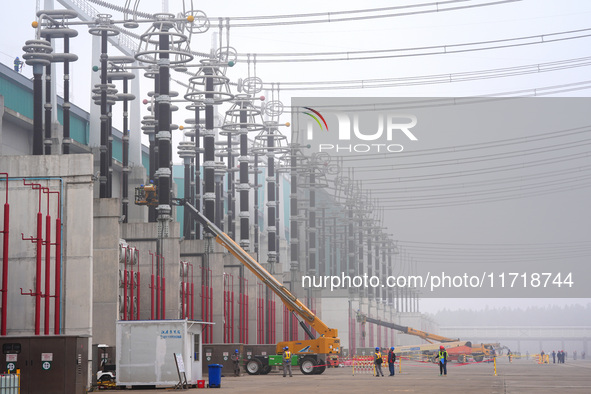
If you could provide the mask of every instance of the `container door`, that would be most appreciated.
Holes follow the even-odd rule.
[[[73,360],[66,358],[65,346],[66,339],[57,337],[49,338],[40,337],[30,339],[30,378],[31,384],[28,392],[32,394],[62,394],[67,392],[65,384],[66,382],[66,369],[72,367]],[[22,381],[28,379],[24,375]]]
[[[191,374],[191,379],[194,383],[202,378],[202,372],[201,349],[201,336],[198,332],[194,334],[190,334],[191,340],[191,346],[192,352],[191,359],[192,363]]]

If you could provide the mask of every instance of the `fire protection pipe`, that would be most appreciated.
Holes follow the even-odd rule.
[[[136,282],[137,288],[136,294],[137,300],[137,304],[135,320],[139,320],[140,318],[140,298],[141,300],[140,294],[141,282],[139,266],[139,250],[135,249],[134,248],[135,255],[136,253],[135,260],[138,268],[137,273],[137,278]]]
[[[61,191],[51,191],[47,188],[43,192],[48,194],[48,215],[49,213],[49,194],[57,194],[57,216],[55,224],[55,236],[56,240],[55,243],[50,243],[50,237],[48,232],[46,243],[47,242],[48,247],[46,249],[46,256],[50,254],[50,246],[55,246],[55,267],[54,290],[54,295],[52,296],[50,294],[49,275],[50,277],[49,259],[47,259],[46,274],[46,324],[45,322],[46,335],[49,335],[49,298],[54,297],[54,334],[59,336],[61,327],[60,322],[60,309],[61,269]]]
[[[124,247],[124,271],[123,286],[124,290],[123,305],[123,319],[121,320],[128,320],[128,311],[127,298],[128,292],[127,294],[128,286],[128,281],[127,260],[127,248]]]
[[[4,212],[3,229],[1,232],[3,235],[3,244],[2,267],[2,287],[0,291],[2,292],[2,299],[1,301],[2,311],[0,331],[0,335],[5,336],[7,333],[7,296],[8,290],[7,286],[8,280],[8,261],[9,239],[9,214],[8,191],[8,173],[0,173],[0,176],[6,176],[6,200],[4,206]]]
[[[49,335],[49,330],[50,298],[50,286],[51,264],[51,221],[49,197],[49,188],[42,188],[43,193],[47,193],[47,208],[46,223],[45,246],[45,288],[42,297],[45,297],[44,308],[44,335]],[[39,281],[39,276],[37,280]]]
[[[190,319],[194,321],[194,285],[193,268],[193,264],[189,263],[188,264],[191,269],[191,279],[190,294],[190,298],[189,298],[191,306],[190,309]]]
[[[154,278],[154,256],[152,252],[149,252],[152,258],[151,277],[151,282],[150,286],[151,292],[151,320],[154,320],[154,292],[155,290],[154,285],[155,287]]]
[[[134,257],[136,257],[131,254],[134,254],[134,250],[130,248],[130,263],[131,267],[130,278],[130,295],[129,320],[133,320],[134,310],[134,305],[133,307],[134,301],[134,286],[135,282],[134,273]]]
[[[181,271],[181,277],[180,275],[181,282],[180,287],[181,293],[181,319],[183,319],[186,317],[185,313],[186,309],[185,284],[185,269],[186,263],[182,261],[180,261]]]
[[[166,304],[165,299],[165,292],[166,288],[165,281],[166,281],[165,274],[165,260],[163,256],[160,256],[162,262],[161,266],[162,268],[161,283],[161,295],[160,299],[161,303],[161,319],[165,319],[165,309]]]
[[[36,271],[35,290],[34,294],[30,288],[29,293],[23,293],[22,288],[21,289],[21,295],[28,295],[35,296],[35,335],[40,335],[40,321],[41,299],[41,285],[42,261],[42,248],[43,242],[42,233],[43,221],[41,209],[41,199],[42,187],[40,184],[32,183],[27,183],[24,178],[22,183],[26,186],[31,186],[33,190],[39,190],[39,195],[38,199],[39,203],[37,217],[37,236],[33,237],[25,238],[23,232],[21,235],[22,240],[29,240],[34,243],[36,243]]]

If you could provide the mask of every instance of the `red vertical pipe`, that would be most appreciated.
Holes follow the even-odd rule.
[[[156,320],[160,319],[160,314],[159,295],[161,290],[160,289],[160,275],[158,270],[157,269],[156,276],[156,290],[155,288],[156,296],[156,303],[155,307],[156,313]],[[160,258],[157,254],[156,257],[156,267],[158,267],[158,259]]]
[[[55,269],[55,280],[54,287],[55,285],[54,312],[54,334],[59,336],[61,327],[60,323],[61,281],[61,220],[58,214],[58,218],[56,220],[56,240],[55,247],[56,245]]]
[[[223,342],[227,344],[227,328],[228,324],[227,317],[227,301],[226,280],[226,274],[224,274],[223,287],[223,316],[224,320],[223,321],[224,324],[223,329]]]
[[[210,279],[208,280],[209,286],[209,297],[207,301],[208,305],[207,308],[209,311],[209,319],[206,321],[213,321],[213,287],[211,284],[211,268],[207,268],[207,277]],[[208,335],[210,341],[213,341],[213,335],[211,325],[209,325],[208,329],[209,333]]]
[[[2,302],[1,300],[2,308],[2,317],[0,333],[4,337],[7,333],[7,295],[8,291],[7,287],[8,271],[8,260],[9,238],[9,213],[8,194],[7,199],[4,205],[4,212],[3,239],[3,252],[2,275]],[[7,191],[8,193],[8,181],[6,184]]]
[[[191,295],[190,300],[191,304],[190,313],[191,320],[194,320],[194,284],[195,283],[191,282]]]
[[[185,316],[188,320],[189,319],[191,318],[190,311],[191,299],[190,290],[191,292],[189,281],[189,273],[190,265],[187,261],[186,264],[186,268],[185,289],[185,296],[186,300],[185,305]]]
[[[37,226],[36,249],[36,273],[35,296],[35,335],[40,335],[40,321],[41,299],[41,285],[42,263],[42,248],[43,240],[42,236],[43,218],[40,210],[37,215]]]
[[[154,281],[155,277],[154,276],[154,255],[150,252],[149,252],[152,258],[151,275],[151,283],[150,287],[151,291],[151,320],[154,320],[154,299],[155,285]]]
[[[246,321],[245,328],[245,339],[244,343],[248,344],[248,324],[249,310],[248,305],[249,301],[248,290],[248,282],[246,282],[246,287],[245,285],[246,290],[245,299],[246,299],[245,306],[246,304],[245,311],[245,323]]]
[[[166,292],[165,294],[166,289],[165,282],[165,273],[166,275],[165,268],[165,261],[164,257],[161,256],[162,262],[162,278],[161,276],[162,283],[162,287],[161,292],[162,290],[161,297],[161,319],[165,319],[165,311],[166,305],[165,298]]]
[[[231,330],[231,343],[234,343],[234,291],[233,280],[233,276],[231,276],[232,289],[231,296],[231,323],[232,321]]]
[[[186,267],[185,288],[185,318],[190,319],[190,296],[189,275],[189,263],[187,262],[185,263]]]
[[[139,266],[140,263],[139,258],[140,258],[138,249],[137,251],[136,249],[136,261],[138,266],[137,277],[137,293],[136,291],[137,301],[136,320],[140,320],[140,304],[141,296],[140,298],[141,280]]]
[[[151,320],[154,320],[154,276],[152,272],[151,277],[151,287],[150,285],[151,291]]]
[[[183,319],[185,318],[185,288],[184,284],[185,276],[185,268],[184,262],[180,261],[181,273],[181,284],[180,282],[181,290],[181,314],[180,318]]]
[[[61,280],[61,195],[60,191],[50,191],[49,188],[43,188],[43,193],[47,193],[48,197],[47,205],[48,205],[47,223],[46,256],[47,265],[46,266],[46,299],[45,334],[48,335],[49,331],[49,319],[50,305],[49,298],[51,297],[55,297],[54,309],[54,334],[59,335],[60,331],[60,302]],[[51,243],[50,229],[51,227],[51,219],[49,215],[49,200],[50,194],[57,194],[57,210],[56,227],[56,241]],[[55,274],[54,285],[55,291],[53,296],[51,295],[50,288],[50,258],[49,258],[52,245],[56,245],[55,256]]]
[[[128,320],[128,310],[127,299],[128,281],[127,260],[127,248],[123,247],[124,259],[124,290],[123,311],[123,316],[122,320]]]
[[[200,267],[201,271],[201,319],[202,321],[206,321],[205,308],[205,273],[204,267]],[[207,337],[207,330],[205,327],[204,338],[204,342],[207,343],[206,341]]]
[[[131,268],[130,281],[130,303],[129,320],[133,320],[134,312],[134,298],[133,298],[135,282],[134,271],[134,260],[135,256],[134,249],[130,248],[129,247],[130,253],[130,264]]]
[[[46,221],[45,262],[45,292],[43,296],[45,297],[45,303],[44,326],[44,335],[49,335],[50,313],[50,296],[51,254],[51,217],[48,213],[46,216]],[[49,193],[48,195],[48,212],[49,210]],[[38,280],[40,279],[38,276]]]
[[[181,260],[181,319],[185,319],[185,265]]]
[[[212,305],[213,293],[213,287],[209,286],[208,309],[209,314],[208,319],[208,321],[211,322],[213,321],[213,309]],[[210,324],[208,327],[208,335],[211,342],[213,340],[212,335],[212,328]]]
[[[190,320],[190,301],[191,303],[190,296],[190,291],[191,291],[189,283],[189,274],[190,264],[187,262],[185,263],[186,267],[185,288],[185,317]]]
[[[137,290],[136,294],[137,300],[137,305],[135,321],[140,319],[140,299],[141,301],[140,292],[141,284],[140,277],[140,273],[139,268],[138,266],[137,277]]]

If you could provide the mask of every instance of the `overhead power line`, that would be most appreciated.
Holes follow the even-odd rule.
[[[445,45],[408,48],[384,49],[353,51],[293,53],[260,53],[238,54],[238,60],[245,61],[256,54],[257,63],[305,62],[330,61],[371,60],[388,58],[409,57],[433,55],[442,55],[495,49],[499,49],[563,41],[591,37],[591,28],[581,29],[552,33],[512,38]]]
[[[225,16],[221,17],[206,17],[210,24],[214,24],[221,20],[226,20],[230,22],[229,26],[234,28],[280,26],[324,23],[345,22],[406,16],[462,10],[507,4],[523,1],[521,0],[503,0],[487,1],[478,3],[474,0],[450,0],[446,1],[386,7],[339,11],[277,15],[243,16],[231,17]],[[154,18],[154,14],[130,9],[102,0],[87,0],[90,2],[125,14],[129,14],[149,19]],[[230,21],[242,21],[248,23],[234,23]],[[465,6],[461,3],[470,3]],[[193,12],[197,10],[189,10]]]
[[[508,201],[528,197],[533,197],[547,195],[567,191],[573,191],[591,187],[591,181],[577,186],[560,186],[560,187],[525,193],[516,193],[501,197],[495,198],[473,198],[460,201],[425,203],[396,204],[384,205],[380,207],[386,211],[415,209],[438,208],[465,205],[479,203],[484,203]]]
[[[583,134],[591,132],[591,125],[586,126],[566,129],[544,133],[536,133],[532,135],[485,142],[438,148],[424,149],[412,152],[404,152],[396,153],[397,158],[427,156],[431,157],[434,155],[451,153],[456,154],[460,152],[470,152],[475,150],[495,148],[510,146],[514,146],[518,144],[537,142],[557,138],[562,138],[569,136]],[[345,156],[340,157],[345,162],[361,160],[366,160],[370,158],[374,160],[382,158],[390,158],[393,154],[387,154],[357,154],[355,157]],[[356,169],[361,166],[356,165]]]
[[[445,84],[457,82],[481,80],[524,75],[563,70],[574,68],[591,66],[591,57],[583,57],[552,62],[535,64],[513,67],[455,73],[393,78],[367,79],[346,80],[336,81],[281,82],[263,83],[264,89],[271,89],[279,85],[282,91],[321,90],[363,89],[438,84]]]
[[[447,1],[398,6],[344,11],[338,11],[298,14],[284,15],[253,16],[237,17],[209,18],[211,24],[220,19],[229,19],[231,28],[282,26],[308,24],[330,23],[341,22],[349,22],[373,19],[378,19],[436,13],[464,10],[483,7],[500,5],[517,2],[522,0],[506,0],[490,1],[479,3],[469,0],[451,0]],[[247,23],[236,23],[232,21],[243,21]],[[457,5],[461,3],[471,3],[466,5]]]

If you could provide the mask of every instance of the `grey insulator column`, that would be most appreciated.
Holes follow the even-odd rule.
[[[239,155],[237,159],[238,165],[239,178],[236,188],[239,194],[239,211],[238,215],[240,230],[239,236],[234,235],[234,239],[238,238],[240,246],[245,250],[250,251],[250,205],[249,196],[250,192],[249,175],[249,156],[248,133],[253,132],[259,132],[263,130],[264,126],[261,115],[261,110],[254,107],[252,103],[255,99],[245,94],[241,94],[236,96],[232,107],[227,111],[221,134],[228,136],[228,144],[227,149],[228,163],[234,157],[231,153],[231,144],[232,138],[238,137],[239,141]],[[235,202],[234,187],[228,189],[229,193],[228,199],[229,207],[228,233],[233,235],[235,231],[233,222],[235,207]],[[233,169],[235,168],[232,162],[232,166],[228,165],[229,177],[232,177],[230,184],[234,185]]]
[[[110,69],[108,73],[108,78],[112,81],[121,81],[123,86],[123,93],[116,94],[116,101],[121,101],[123,104],[123,127],[122,150],[122,190],[121,194],[122,198],[122,215],[124,224],[128,222],[129,188],[129,174],[130,170],[129,165],[129,101],[134,100],[135,96],[129,93],[129,80],[134,79],[136,74],[125,70],[125,66],[134,63],[134,58],[126,56],[109,58]]]
[[[109,157],[109,138],[112,132],[109,128],[108,100],[109,90],[112,96],[114,86],[109,86],[107,79],[108,43],[107,42],[108,37],[119,35],[119,30],[114,27],[111,15],[105,14],[98,14],[95,20],[96,23],[89,28],[89,34],[101,37],[100,74],[100,84],[96,85],[93,91],[101,96],[95,98],[95,105],[98,101],[101,109],[100,148],[100,175],[99,180],[100,184],[99,195],[100,198],[110,198],[112,192],[108,189],[110,172],[112,170],[112,157]],[[112,101],[115,98],[111,97]]]
[[[63,126],[62,153],[68,155],[71,142],[70,133],[70,110],[69,93],[70,63],[77,60],[78,56],[69,52],[70,39],[79,35],[77,30],[66,27],[69,20],[77,18],[78,14],[76,11],[64,9],[39,10],[36,15],[41,19],[41,26],[39,30],[39,35],[48,41],[63,38],[64,42],[63,47],[65,53],[53,53],[52,60],[53,63],[63,62],[64,66],[63,80],[64,94],[64,101],[62,106],[63,112]],[[52,112],[58,108],[52,108],[56,92],[52,92],[51,83],[51,71],[52,65],[47,65],[46,92],[45,145],[45,154],[51,154],[51,139],[52,127],[51,123],[55,121],[56,115]]]
[[[28,40],[22,48],[25,53],[23,56],[27,65],[33,66],[34,81],[33,82],[33,151],[33,155],[43,155],[43,90],[42,92],[43,84],[42,78],[43,74],[43,68],[51,63],[52,58],[51,54],[53,50],[50,43],[45,40]]]
[[[189,86],[185,95],[185,99],[194,103],[204,105],[205,109],[205,127],[203,131],[203,147],[204,159],[203,163],[204,185],[202,197],[203,199],[203,211],[208,220],[214,223],[218,223],[215,217],[216,203],[215,176],[216,163],[215,162],[215,140],[214,119],[214,106],[233,99],[233,95],[230,93],[229,84],[229,80],[224,74],[222,68],[226,67],[227,63],[220,62],[216,59],[202,59],[200,67],[195,76],[189,78]]]

